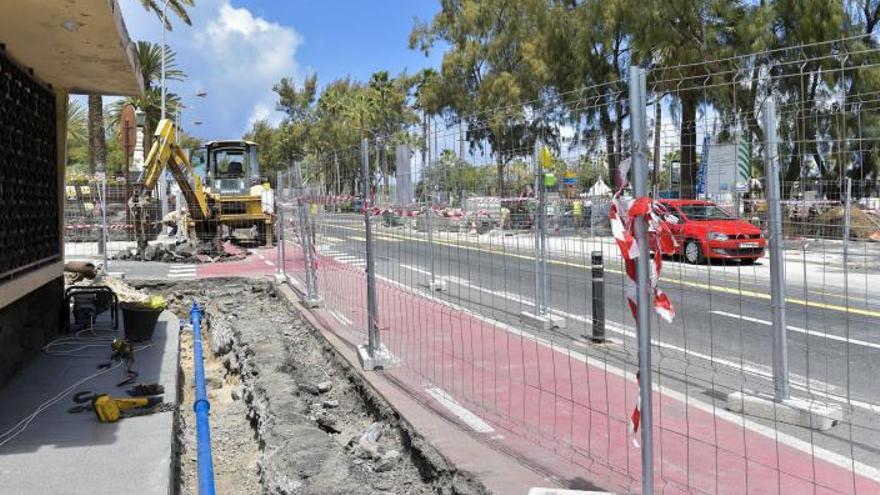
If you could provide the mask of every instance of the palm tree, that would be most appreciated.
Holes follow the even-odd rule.
[[[185,24],[190,25],[192,24],[191,20],[185,8],[194,6],[194,0],[168,0],[168,6]],[[140,0],[141,5],[148,11],[153,11],[161,19],[162,17],[164,4],[164,0]],[[166,29],[171,31],[172,29],[170,22],[166,18]]]
[[[106,159],[106,145],[103,112],[103,104],[101,95],[91,94],[88,97],[88,137],[89,141],[88,152],[89,173],[93,174],[97,171],[99,163],[102,170]]]
[[[68,104],[67,113],[67,140],[68,146],[75,146],[83,144],[87,138],[87,117],[86,110],[79,100],[70,99]]]
[[[94,174],[96,163],[104,163],[106,156],[106,148],[103,112],[103,103],[100,95],[89,95],[88,100],[89,159],[89,171]],[[194,6],[194,0],[167,0],[169,8],[187,25],[191,25],[191,20],[186,10],[187,6]],[[154,11],[161,19],[163,12],[164,3],[160,0],[139,0],[145,9]],[[149,74],[142,68],[141,72],[145,82],[145,91],[148,84],[156,70],[156,63],[148,63]],[[147,62],[154,61],[156,57],[152,55],[153,47],[144,46],[144,56]],[[165,24],[165,29],[172,30],[171,22],[166,17]],[[155,48],[160,53],[159,64],[161,71],[161,48]],[[168,60],[166,56],[166,79],[168,78]],[[140,50],[137,57],[142,62]],[[137,48],[142,48],[139,42]],[[166,45],[166,55],[169,53]],[[176,77],[181,77],[181,73]]]
[[[138,41],[135,46],[135,52],[139,65],[145,91],[151,88],[154,82],[159,81],[161,77],[162,51],[161,44],[148,41]],[[180,81],[186,78],[186,74],[176,65],[176,53],[166,44],[165,51],[165,64],[166,80],[171,80]]]

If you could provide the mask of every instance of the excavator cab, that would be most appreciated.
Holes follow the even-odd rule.
[[[213,192],[221,196],[238,196],[248,194],[252,186],[260,184],[260,173],[257,158],[257,144],[249,141],[212,141],[205,146],[204,153],[206,161],[206,186]]]

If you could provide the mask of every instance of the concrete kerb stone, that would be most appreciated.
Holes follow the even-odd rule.
[[[842,408],[838,405],[809,399],[791,398],[778,402],[770,395],[757,392],[751,392],[745,393],[738,391],[727,395],[726,408],[733,412],[823,431],[831,428],[843,420]]]
[[[492,493],[524,493],[532,486],[552,486],[557,483],[554,477],[539,473],[534,467],[518,463],[507,454],[497,451],[463,430],[449,427],[445,420],[439,421],[432,409],[413,397],[409,391],[404,390],[384,373],[361,373],[365,383],[373,393],[382,398],[397,415],[399,419],[407,424],[417,444],[430,444],[445,461],[462,473],[480,473],[475,477]],[[316,314],[306,310],[290,286],[282,286],[280,292],[303,316],[338,354],[352,365],[356,365],[355,349],[335,335],[334,331],[324,325]]]
[[[430,291],[437,292],[445,291],[447,287],[447,283],[445,277],[437,277],[434,282],[429,282],[427,285]]]

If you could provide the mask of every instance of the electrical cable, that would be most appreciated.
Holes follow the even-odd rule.
[[[46,354],[51,355],[70,357],[104,357],[104,354],[82,354],[77,351],[93,347],[106,347],[108,342],[112,342],[113,338],[100,336],[95,333],[94,321],[90,327],[79,331],[72,337],[61,337],[50,342],[42,349]],[[42,403],[30,414],[26,416],[13,426],[0,435],[0,448],[10,442],[26,430],[37,416],[70,394],[74,389],[95,378],[111,371],[122,365],[121,361],[111,365],[75,382],[51,398]],[[57,351],[51,349],[56,346],[73,345],[80,342],[84,342],[81,346],[72,349]],[[134,353],[152,347],[156,343],[151,343],[134,349]],[[94,337],[82,337],[87,330]],[[111,330],[103,330],[103,332],[116,332]]]
[[[122,363],[118,362],[112,366],[101,370],[77,381],[40,405],[29,415],[25,417],[16,424],[0,435],[0,449],[27,429],[31,422],[41,413],[64,398],[76,388],[86,382],[111,371],[119,367]]]

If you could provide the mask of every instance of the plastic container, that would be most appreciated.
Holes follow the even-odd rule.
[[[135,307],[124,304],[121,304],[123,316],[124,337],[131,342],[139,342],[151,340],[153,336],[158,319],[163,309],[151,308]]]

